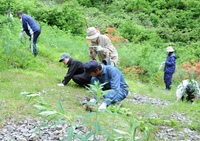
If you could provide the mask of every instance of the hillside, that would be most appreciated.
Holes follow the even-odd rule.
[[[41,1],[34,0],[28,2],[24,0],[20,1],[8,1],[4,0],[0,2],[1,8],[0,14],[5,15],[10,7],[11,12],[14,13],[20,9],[24,12],[31,15],[41,23],[42,29],[45,24],[50,26],[54,29],[61,29],[61,30],[74,38],[82,38],[78,41],[86,47],[88,46],[85,43],[86,30],[88,26],[93,26],[98,27],[101,33],[110,37],[113,43],[118,50],[120,59],[119,63],[122,70],[126,68],[136,67],[140,69],[129,73],[133,73],[135,74],[134,78],[137,78],[144,82],[152,82],[161,83],[158,79],[162,77],[162,72],[158,71],[159,64],[164,61],[166,56],[165,51],[166,47],[170,45],[174,47],[177,58],[177,66],[178,68],[175,77],[175,81],[179,82],[188,75],[193,78],[198,77],[199,73],[195,68],[198,68],[200,51],[199,46],[200,31],[199,27],[199,8],[200,2],[196,0],[188,1],[190,0],[184,1],[178,0],[176,1],[170,0],[166,2],[165,0],[156,1],[152,0],[130,0],[108,1],[106,0],[102,2],[96,1],[92,1],[72,0],[65,2],[65,0],[57,1],[51,1],[47,0]],[[59,43],[61,39],[53,38],[59,42],[53,44],[53,46],[65,46],[70,44]],[[44,33],[47,31],[43,30],[43,34],[51,40],[51,35]],[[52,44],[47,44],[48,47],[52,47]],[[39,39],[44,42],[48,40]],[[129,55],[125,54],[129,51]],[[186,74],[188,70],[190,74]],[[188,68],[194,68],[191,70]]]
[[[9,123],[20,130],[27,124],[26,120],[30,120],[30,124],[38,124],[43,121],[40,111],[35,108],[33,104],[40,104],[46,107],[47,113],[55,112],[55,115],[43,118],[52,121],[59,121],[55,124],[60,124],[60,119],[64,119],[67,123],[57,129],[68,135],[84,140],[88,140],[89,136],[97,136],[97,140],[155,140],[200,140],[199,131],[200,124],[199,120],[199,101],[195,104],[183,102],[175,102],[175,92],[179,82],[186,78],[194,78],[199,82],[199,77],[200,33],[200,10],[199,12],[200,2],[196,0],[177,1],[171,0],[117,0],[104,0],[100,2],[96,0],[56,0],[52,1],[48,0],[43,0],[39,1],[35,0],[28,1],[24,0],[1,0],[0,3],[0,114],[0,140],[6,137],[13,140],[16,140],[5,135],[10,128]],[[88,90],[78,87],[72,80],[67,87],[58,87],[56,84],[61,82],[67,71],[66,66],[58,62],[61,54],[67,52],[75,59],[85,62],[89,60],[88,51],[88,45],[85,38],[86,34],[86,30],[88,26],[96,26],[102,34],[105,34],[110,37],[119,54],[119,62],[117,66],[123,73],[128,84],[130,92],[127,98],[123,102],[121,106],[117,105],[110,106],[110,111],[104,112],[91,112],[85,111],[84,107],[80,104],[88,97],[94,96]],[[40,53],[35,57],[30,53],[29,42],[27,35],[19,39],[21,24],[15,14],[19,9],[32,16],[38,21],[42,31],[37,44]],[[163,91],[163,71],[158,71],[159,64],[166,59],[166,55],[165,50],[168,45],[172,45],[178,58],[177,61],[177,69],[173,79],[172,91]],[[34,94],[33,99],[28,100],[19,94],[24,92]],[[7,17],[7,11],[9,7],[14,16],[13,20]],[[54,134],[54,132],[44,128],[41,132],[45,140],[45,133],[48,132]],[[16,130],[8,133],[12,134],[19,134]],[[32,122],[35,118],[39,121]],[[57,115],[65,115],[61,118]],[[73,128],[77,126],[77,131]]]

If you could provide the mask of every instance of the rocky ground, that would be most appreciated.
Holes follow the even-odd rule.
[[[199,141],[200,139],[200,134],[196,131],[194,131],[188,128],[184,128],[178,131],[172,127],[168,126],[160,126],[156,134],[154,135],[161,139],[159,140],[170,141],[177,141],[175,140],[184,141]],[[133,93],[131,98],[129,98],[126,100],[137,104],[150,104],[156,106],[167,106],[171,104],[169,101],[162,100],[157,98],[152,98],[147,96],[136,94]],[[192,122],[189,117],[185,117],[182,113],[172,113],[170,119],[167,120],[174,120],[180,122],[183,124],[187,123],[191,124]],[[157,115],[156,113],[152,113],[149,118],[155,118],[160,119],[158,118],[163,117],[163,115]]]
[[[170,102],[156,98],[152,98],[144,95],[140,95],[138,94],[132,93],[132,97],[131,98],[127,98],[127,102],[128,101],[138,104],[149,104],[157,106],[168,105],[170,104]]]
[[[52,123],[48,124],[52,126],[45,126],[41,119],[37,119],[27,118],[26,116],[26,119],[22,119],[17,121],[13,119],[8,122],[6,122],[0,126],[0,140],[3,141],[58,141],[63,139],[66,141],[67,134],[68,128],[69,130],[69,125],[65,123],[55,125],[55,124]],[[198,132],[191,130],[188,128],[182,128],[182,129],[177,131],[177,130],[172,127],[168,126],[162,126],[159,126],[159,128],[155,135],[159,140],[169,141],[173,141],[177,140],[182,141],[196,141],[200,140],[200,136]],[[163,100],[156,98],[152,98],[150,97],[137,94],[133,94],[133,95],[125,100],[138,104],[151,104],[157,106],[168,106],[171,102]],[[169,120],[175,120],[182,123],[182,124],[187,123],[192,123],[192,121],[187,117],[186,117],[181,113],[176,113],[172,114]],[[86,128],[81,126],[73,127],[74,131],[74,134],[84,135],[88,133],[90,131]],[[157,115],[156,113],[152,113],[149,118],[155,118],[160,119],[158,118],[163,117],[163,115]],[[103,141],[103,137],[98,137],[98,140]],[[81,139],[76,139],[74,140],[78,141]],[[92,140],[92,137],[89,139]]]
[[[66,139],[68,135],[68,130],[70,126],[68,124],[64,123],[48,123],[48,126],[46,123],[48,122],[45,122],[40,119],[36,119],[26,118],[25,120],[23,119],[18,121],[14,120],[13,119],[8,122],[4,123],[2,127],[0,127],[0,140],[3,141],[59,141],[61,140],[66,141],[69,139]],[[74,133],[76,135],[85,135],[90,132],[89,131],[88,129],[82,126],[75,126],[77,127],[73,127]],[[98,140],[103,140],[101,136],[97,137]],[[80,141],[80,139],[75,139],[75,141]],[[92,137],[88,139],[91,140],[94,138]]]

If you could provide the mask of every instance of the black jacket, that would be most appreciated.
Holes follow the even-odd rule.
[[[68,83],[73,77],[75,75],[84,73],[84,67],[83,69],[84,63],[81,62],[77,60],[75,60],[71,58],[70,58],[67,64],[68,67],[68,71],[62,82],[64,85],[67,85]]]

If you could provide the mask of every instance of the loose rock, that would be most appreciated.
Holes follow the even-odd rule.
[[[168,105],[170,104],[170,102],[163,100],[162,100],[158,98],[151,98],[147,96],[143,95],[141,95],[133,93],[133,97],[129,97],[125,100],[138,104],[149,104],[157,106]]]

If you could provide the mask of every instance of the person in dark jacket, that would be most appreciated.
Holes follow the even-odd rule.
[[[200,96],[200,90],[198,82],[194,80],[186,79],[187,80],[183,80],[178,86],[176,92],[177,101],[181,99],[183,102],[184,98],[185,96],[186,98],[186,99],[189,103],[189,101],[193,103],[195,103],[198,99]]]
[[[161,69],[163,65],[165,66],[164,69],[164,82],[166,86],[165,90],[169,90],[171,89],[172,79],[173,73],[175,72],[176,66],[176,55],[174,54],[174,50],[172,46],[168,46],[167,49],[168,55],[166,61],[161,63],[160,68],[159,66],[159,70]]]
[[[31,16],[27,15],[20,11],[18,11],[17,14],[18,18],[21,20],[22,24],[22,28],[21,33],[26,32],[26,34],[30,37],[31,45],[31,52],[35,55],[33,56],[37,56],[38,53],[36,45],[37,41],[37,39],[39,36],[41,32],[39,25],[37,23]]]
[[[68,66],[68,71],[66,75],[62,81],[63,82],[57,85],[60,86],[64,86],[68,84],[68,83],[71,79],[80,86],[83,87],[87,86],[90,82],[91,76],[89,74],[85,73],[84,68],[84,63],[81,62],[77,60],[72,59],[68,53],[64,53],[66,54],[62,54],[60,59],[59,62],[62,62]]]

